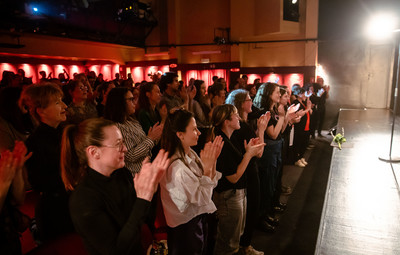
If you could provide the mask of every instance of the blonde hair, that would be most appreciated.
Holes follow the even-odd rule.
[[[47,82],[45,83],[31,85],[25,88],[22,93],[20,101],[22,102],[22,105],[28,106],[30,114],[37,120],[41,121],[39,114],[37,113],[37,109],[40,108],[44,109],[44,108],[48,107],[52,99],[56,99],[58,97],[62,98],[63,94],[62,90],[54,83]]]

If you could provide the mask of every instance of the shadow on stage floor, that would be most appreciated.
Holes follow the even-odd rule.
[[[331,137],[327,135],[326,138],[319,138],[311,140],[311,144],[316,146],[308,149],[305,156],[309,164],[304,168],[297,167],[293,165],[288,165],[284,166],[283,175],[283,186],[287,186],[291,187],[292,191],[290,195],[281,195],[281,202],[287,202],[287,208],[280,217],[280,224],[277,228],[275,234],[268,234],[257,230],[253,239],[253,245],[257,250],[264,251],[266,255],[273,255],[284,254],[291,255],[314,254],[322,211],[329,172],[332,152],[332,148],[330,145]]]

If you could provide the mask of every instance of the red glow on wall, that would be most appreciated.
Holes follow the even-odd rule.
[[[70,78],[73,79],[73,75],[75,74],[79,74],[80,72],[79,67],[77,65],[74,65],[70,66]]]
[[[54,77],[54,73],[52,69],[49,65],[45,64],[39,64],[37,70],[38,70],[38,74],[42,71],[44,71],[46,74],[46,78],[48,77],[51,72],[52,74],[53,79]],[[39,79],[42,78],[41,74],[40,76],[39,74]]]
[[[255,79],[260,79],[260,83],[262,79],[261,76],[262,75],[254,74],[250,74],[246,76],[248,76],[248,84],[253,84]]]
[[[112,69],[112,79],[114,79],[115,75],[115,74],[120,72],[120,66],[118,64],[114,64],[113,68]]]
[[[29,64],[22,64],[18,66],[18,69],[20,69],[24,70],[26,79],[27,78],[32,78],[32,82],[35,83],[37,82],[37,75],[35,70],[33,66]]]
[[[112,74],[111,65],[102,65],[100,70],[98,74],[97,75],[100,73],[103,74],[103,79],[106,81],[112,80],[113,79]]]
[[[263,77],[262,81],[265,82],[270,82],[279,84],[283,84],[283,79],[282,75],[273,73],[274,74],[268,74]]]
[[[132,78],[134,81],[135,82],[140,82],[144,80],[144,75],[143,68],[141,67],[136,67],[134,68],[133,69],[132,74]]]
[[[239,72],[240,70],[240,68],[231,68],[230,71],[233,72]]]
[[[207,87],[213,84],[212,78],[213,76],[217,76],[220,78],[224,78],[226,81],[226,70],[224,69],[213,69],[211,70],[189,70],[186,74],[186,76],[184,80],[186,81],[186,84],[188,84],[190,79],[193,78],[199,80],[203,80],[205,83]]]
[[[3,73],[4,71],[8,71],[16,73],[17,70],[16,69],[13,65],[11,65],[8,63],[1,63],[0,66],[0,79],[2,79]]]
[[[95,73],[97,77],[100,72],[100,65],[93,65],[89,67],[89,70],[95,72]]]
[[[151,75],[155,74],[158,70],[158,67],[156,66],[150,66],[146,68],[145,71],[144,75],[145,75],[144,79],[149,82],[151,82],[152,81],[151,76]]]
[[[163,73],[165,73],[170,71],[170,68],[169,67],[171,66],[165,65],[160,67],[159,66],[159,70]]]
[[[295,84],[300,84],[302,87],[304,83],[304,78],[303,74],[300,74],[294,73],[292,74],[288,74],[284,75],[284,84],[291,90],[292,85]]]
[[[63,65],[55,65],[54,67],[54,71],[55,73],[54,78],[58,78],[58,75],[65,72],[63,70],[65,69],[68,73],[68,68],[67,68]]]

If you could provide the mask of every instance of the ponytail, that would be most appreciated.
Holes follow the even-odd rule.
[[[104,128],[110,126],[115,126],[114,122],[105,119],[97,118],[88,119],[79,124],[79,126],[75,125],[70,125],[65,128],[63,133],[61,147],[61,155],[60,159],[61,167],[61,176],[66,190],[72,190],[76,187],[86,174],[87,161],[86,150],[87,146],[101,146],[104,139]]]
[[[225,120],[230,120],[232,115],[232,114],[237,112],[237,110],[235,106],[230,104],[222,104],[224,105],[219,105],[214,108],[211,120],[213,127],[211,131],[211,139],[212,141],[215,137],[215,129],[222,129],[222,128],[224,124]]]
[[[69,125],[64,129],[63,133],[61,145],[61,156],[60,160],[61,166],[61,176],[66,190],[73,190],[83,176],[84,175],[83,170],[79,162],[79,159],[75,149],[74,140],[78,127],[77,125]]]

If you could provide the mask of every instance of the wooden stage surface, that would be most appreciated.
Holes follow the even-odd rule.
[[[385,254],[400,254],[400,191],[398,183],[400,179],[400,164],[392,164],[381,161],[378,157],[388,157],[392,117],[390,110],[380,109],[349,110],[340,110],[338,125],[338,133],[344,128],[344,134],[347,140],[342,149],[334,148],[322,215],[320,225],[315,254],[320,255],[324,254],[335,255],[360,254],[364,255]],[[400,157],[400,121],[398,116],[396,121],[392,155]]]

